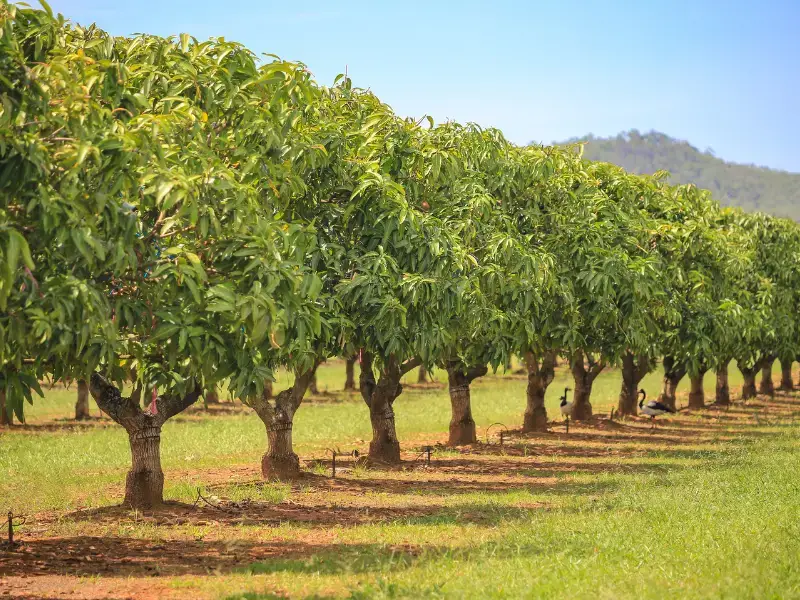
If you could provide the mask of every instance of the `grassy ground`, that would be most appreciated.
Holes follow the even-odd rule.
[[[497,443],[498,421],[515,430],[524,407],[524,377],[493,376],[473,385],[473,407],[482,443],[453,450],[437,447],[431,467],[418,457],[421,445],[445,441],[450,406],[445,387],[408,388],[396,403],[398,430],[405,451],[402,469],[381,470],[350,462],[332,481],[325,448],[366,449],[370,431],[366,408],[357,396],[337,393],[302,406],[295,419],[295,448],[307,464],[307,476],[291,485],[259,481],[259,461],[266,441],[262,424],[245,408],[224,404],[209,415],[200,410],[173,419],[164,428],[162,454],[170,503],[159,513],[141,514],[117,508],[130,457],[122,429],[99,418],[78,427],[69,421],[75,391],[55,389],[28,411],[28,425],[0,434],[0,505],[29,516],[17,534],[24,544],[14,552],[0,552],[0,592],[20,597],[125,598],[422,597],[727,598],[800,597],[800,490],[795,466],[800,458],[800,398],[784,395],[664,419],[654,433],[642,419],[613,423],[601,418],[580,427],[554,424],[551,434],[524,436],[513,432],[502,449]],[[595,383],[594,412],[606,418],[619,393],[620,373],[609,370]],[[344,365],[336,360],[319,370],[320,389],[334,391],[343,383]],[[547,396],[551,416],[569,375],[561,369]],[[643,382],[649,396],[656,396],[661,375],[653,373]],[[731,386],[739,386],[738,371],[731,369]],[[706,389],[713,394],[713,377],[707,377]]]

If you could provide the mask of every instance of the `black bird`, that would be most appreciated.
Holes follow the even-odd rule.
[[[655,400],[651,400],[645,404],[646,394],[645,389],[640,389],[638,393],[642,396],[639,402],[639,407],[642,413],[651,417],[652,427],[655,428],[655,417],[658,416],[669,413],[675,413],[675,410],[668,406]]]
[[[564,390],[564,395],[560,399],[560,408],[562,415],[568,419],[572,415],[573,407],[573,402],[567,402],[567,394],[570,388],[566,387]]]

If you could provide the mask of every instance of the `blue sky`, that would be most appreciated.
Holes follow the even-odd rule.
[[[166,35],[187,32],[202,39],[218,35],[241,42],[257,53],[267,52],[306,63],[320,82],[329,83],[346,67],[356,86],[369,87],[400,114],[469,121],[502,129],[509,139],[518,143],[558,141],[591,133],[605,137],[627,129],[657,130],[688,141],[702,150],[711,147],[719,158],[800,172],[800,0],[730,1],[599,0],[403,2],[308,0],[275,2],[260,0],[136,0],[50,0],[53,9],[84,25],[93,22],[116,35],[144,32]]]

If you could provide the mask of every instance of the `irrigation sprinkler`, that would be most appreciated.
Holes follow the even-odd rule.
[[[22,525],[27,521],[27,517],[23,516],[17,516],[15,517],[12,510],[9,510],[7,514],[8,536],[7,543],[9,547],[13,547],[15,543],[14,538],[14,527]],[[14,521],[15,519],[20,520],[15,525]]]
[[[486,440],[487,446],[489,443],[489,432],[491,428],[495,426],[500,426],[504,428],[500,430],[499,437],[499,443],[500,447],[503,447],[504,441],[504,437],[508,431],[507,426],[502,423],[494,423],[487,428],[486,433]]]
[[[430,466],[431,464],[431,455],[433,448],[432,446],[428,445],[429,446],[425,446],[421,449],[427,454],[427,465]]]

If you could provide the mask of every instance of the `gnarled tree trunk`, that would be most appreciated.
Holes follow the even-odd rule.
[[[758,363],[752,367],[744,367],[742,362],[738,362],[737,365],[743,377],[742,395],[742,399],[745,400],[756,397],[756,375],[758,368]]]
[[[450,420],[448,445],[455,446],[476,443],[476,428],[471,411],[471,398],[470,385],[473,380],[486,374],[488,370],[486,365],[475,365],[467,368],[459,361],[449,361],[447,365],[448,378],[452,412]]]
[[[690,390],[688,407],[691,409],[701,409],[705,408],[704,382],[705,368],[700,371],[690,376]]]
[[[621,415],[626,415],[635,416],[637,413],[637,399],[639,383],[649,371],[650,362],[648,357],[645,355],[634,356],[631,352],[626,352],[622,359],[622,382],[617,411]]]
[[[268,395],[263,392],[260,398],[250,401],[251,406],[264,424],[267,432],[268,448],[262,459],[262,476],[266,479],[291,479],[300,476],[300,467],[299,458],[293,450],[292,436],[293,418],[313,380],[315,379],[318,364],[316,361],[309,369],[296,373],[293,385],[272,397],[271,388]]]
[[[724,405],[726,406],[730,404],[729,371],[729,360],[726,360],[718,365],[716,369],[716,384],[715,403],[719,405]]]
[[[360,389],[362,397],[369,408],[373,434],[369,449],[369,459],[392,464],[400,463],[400,447],[396,433],[393,403],[402,392],[401,377],[422,363],[418,357],[400,364],[392,354],[387,359],[377,381],[373,371],[373,356],[367,352],[362,352],[360,380]]]
[[[780,363],[781,365],[781,377],[780,390],[785,391],[792,391],[794,388],[792,377],[792,369],[793,361],[790,359],[781,359]]]
[[[759,387],[759,393],[770,396],[775,396],[775,389],[772,376],[772,367],[774,363],[774,357],[765,357],[761,362],[761,379]]]
[[[6,393],[4,389],[0,389],[0,426],[5,426],[13,424],[13,414],[11,417],[7,411],[6,400]]]
[[[344,388],[345,391],[352,391],[356,390],[354,373],[355,367],[356,357],[351,357],[346,359],[346,378]]]
[[[77,381],[77,399],[75,407],[75,420],[84,420],[90,418],[89,401],[89,391],[88,386],[85,380],[81,379]]]
[[[545,398],[546,390],[554,378],[556,352],[550,351],[543,354],[540,363],[537,356],[532,352],[527,352],[524,357],[528,375],[526,410],[524,414],[523,432],[543,432],[547,430],[548,422],[545,404]]]
[[[575,384],[573,399],[572,420],[588,420],[592,415],[592,408],[590,400],[593,383],[596,378],[605,367],[605,363],[602,359],[597,362],[591,354],[586,354],[586,361],[584,361],[584,351],[578,351],[571,357],[570,366]]]
[[[160,461],[160,435],[163,424],[170,418],[186,409],[200,397],[202,390],[198,385],[192,392],[182,397],[177,396],[159,397],[151,403],[147,411],[142,410],[131,398],[122,398],[120,390],[99,374],[95,373],[90,377],[89,390],[100,408],[104,412],[116,422],[124,427],[128,434],[132,458],[132,466],[126,477],[126,483],[124,504],[130,507],[140,509],[150,509],[163,503],[163,491],[164,477]]]
[[[677,409],[676,402],[676,393],[679,383],[686,374],[686,370],[684,366],[678,364],[674,357],[666,356],[663,360],[663,365],[665,373],[664,376],[662,390],[658,398],[658,402],[666,405],[673,409]]]

